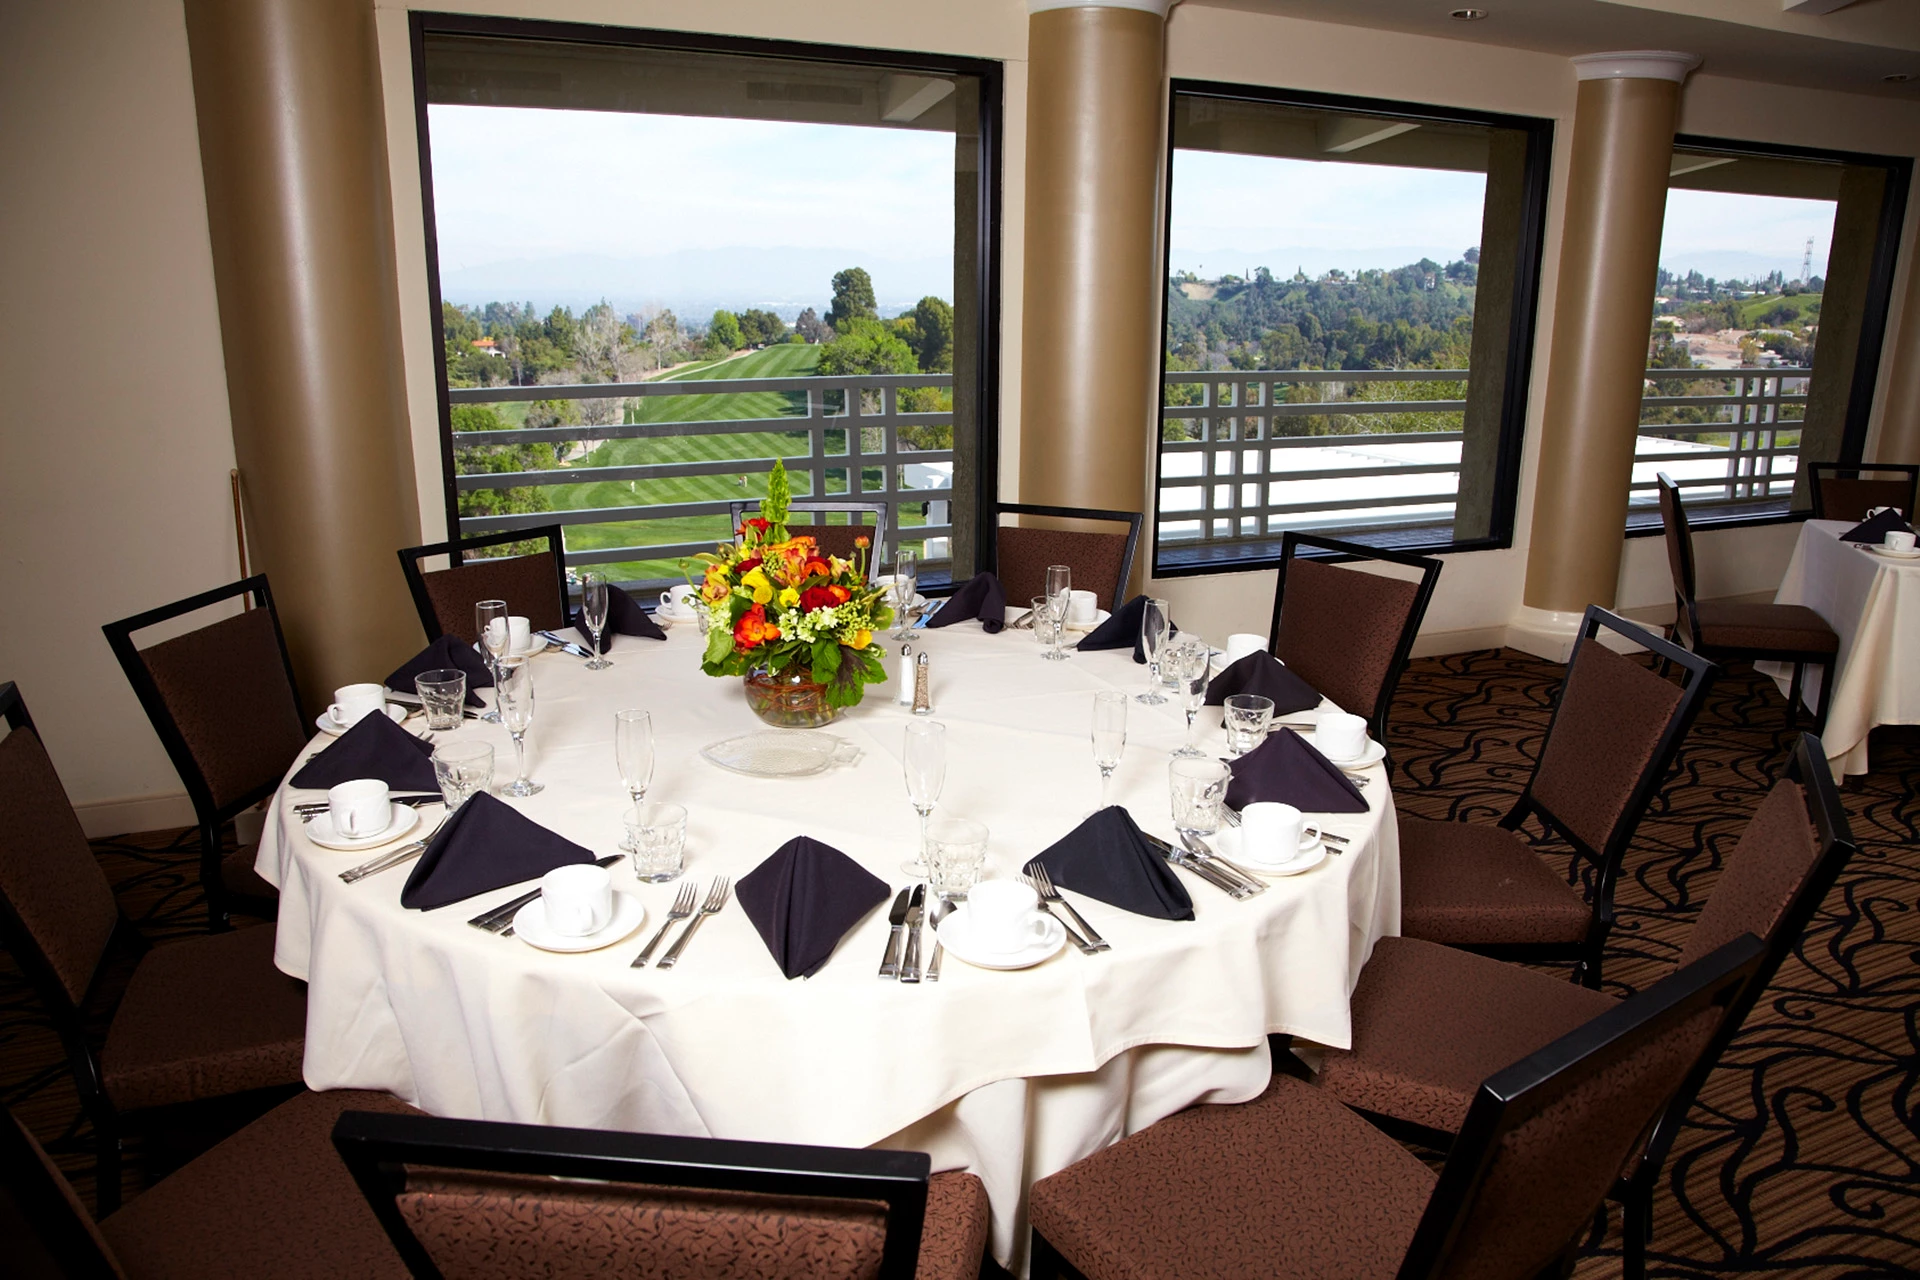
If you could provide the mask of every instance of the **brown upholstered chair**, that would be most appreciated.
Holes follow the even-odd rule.
[[[131,934],[14,685],[0,686],[0,710],[11,727],[0,748],[0,932],[54,1023],[98,1145],[101,1207],[109,1210],[119,1202],[121,1136],[128,1113],[256,1091],[298,1086],[301,1081],[306,1005],[303,985],[273,968],[274,929],[258,927],[183,940],[145,953],[132,975],[97,1051],[89,1032],[94,978],[116,934]]]
[[[813,536],[820,550],[848,561],[855,558],[857,537],[866,536],[870,541],[867,557],[869,575],[891,573],[888,510],[886,503],[824,500],[797,500],[790,503],[790,514],[812,517],[810,521],[789,519],[789,534]],[[759,504],[735,500],[730,505],[731,526],[737,533],[750,508],[757,514]],[[845,515],[848,523],[836,524],[827,522],[828,515]]]
[[[1894,507],[1911,522],[1916,513],[1916,504],[1920,497],[1920,464],[1873,463],[1860,466],[1845,466],[1835,463],[1809,463],[1808,468],[1813,519],[1862,521],[1870,508]]]
[[[17,1229],[7,1234],[0,1271],[12,1277],[44,1275],[72,1280],[276,1280],[353,1278],[357,1280],[404,1280],[408,1273],[329,1144],[330,1130],[342,1110],[412,1112],[406,1105],[380,1093],[340,1091],[301,1094],[269,1112],[148,1189],[125,1207],[94,1219],[38,1143],[10,1112],[0,1119],[0,1220],[16,1215]]]
[[[1352,998],[1353,1039],[1350,1051],[1325,1050],[1317,1082],[1339,1100],[1381,1120],[1389,1130],[1444,1149],[1464,1122],[1479,1079],[1556,1039],[1617,1003],[1614,997],[1556,980],[1536,971],[1415,939],[1383,937],[1376,945]],[[1641,1277],[1653,1195],[1663,1163],[1701,1083],[1804,930],[1855,849],[1846,814],[1818,739],[1804,734],[1792,753],[1787,777],[1776,784],[1751,817],[1678,958],[1681,968],[1745,932],[1763,939],[1765,950],[1753,980],[1729,1008],[1698,1070],[1666,1109],[1652,1138],[1615,1189],[1627,1206],[1626,1276]]]
[[[1575,980],[1597,989],[1605,940],[1613,924],[1615,883],[1629,843],[1698,710],[1714,669],[1710,662],[1597,607],[1588,607],[1535,770],[1521,796],[1496,826],[1426,820],[1402,815],[1398,823],[1402,880],[1402,934],[1507,959],[1573,963]],[[1593,880],[1590,899],[1549,867],[1518,829],[1530,814],[1567,841]],[[1682,669],[1678,686],[1602,644],[1602,630],[1648,649]]]
[[[1314,689],[1346,711],[1367,718],[1372,737],[1383,744],[1393,696],[1443,566],[1441,561],[1290,530],[1284,537],[1270,633],[1270,651]],[[1405,580],[1344,568],[1323,559],[1299,556],[1301,546],[1343,557],[1373,560],[1419,570],[1418,580]]]
[[[562,528],[556,525],[485,534],[401,550],[396,554],[429,642],[447,634],[466,643],[478,642],[474,605],[483,600],[506,600],[512,613],[527,617],[534,632],[567,627],[570,613]],[[548,543],[547,552],[522,555],[469,557],[469,552],[543,539]],[[421,560],[446,556],[450,566],[443,570],[422,572]]]
[[[616,1275],[871,1277],[875,1280],[974,1280],[981,1270],[989,1222],[985,1186],[971,1173],[929,1174],[930,1157],[918,1152],[854,1150],[348,1112],[333,1131],[340,1155],[415,1276],[510,1280],[533,1273],[558,1278]]]
[[[1823,669],[1820,708],[1814,712],[1814,733],[1823,731],[1839,643],[1837,635],[1815,610],[1795,604],[1704,602],[1696,600],[1695,559],[1688,520],[1676,484],[1663,472],[1657,481],[1676,604],[1673,638],[1686,648],[1717,662],[1766,660],[1792,663],[1793,673],[1788,700],[1790,722],[1800,704],[1804,669],[1809,664]]]
[[[1124,531],[1102,532],[1019,527],[1001,524],[996,528],[995,573],[1003,587],[1009,608],[1023,611],[1029,601],[1045,592],[1047,568],[1058,563],[1070,566],[1074,588],[1095,591],[1097,608],[1114,610],[1124,603],[1143,521],[1139,512],[1077,508],[1030,504],[1000,504],[995,517],[1009,515],[1093,521],[1124,525]]]
[[[1567,1272],[1572,1251],[1635,1145],[1696,1066],[1725,1008],[1750,980],[1761,951],[1757,940],[1743,936],[1484,1080],[1438,1178],[1420,1160],[1319,1089],[1279,1075],[1262,1096],[1244,1105],[1196,1105],[1034,1184],[1029,1199],[1034,1280],[1060,1276],[1062,1260],[1087,1280],[1208,1277],[1337,1276],[1347,1280],[1425,1279],[1524,1280]]]
[[[255,847],[244,845],[222,858],[221,834],[225,824],[272,793],[313,734],[302,715],[299,695],[266,575],[259,575],[103,626],[103,632],[187,790],[195,809],[201,844],[201,879],[212,929],[226,929],[232,906],[271,918],[276,909],[277,891],[254,872]],[[133,634],[241,597],[251,597],[253,608],[140,650]]]

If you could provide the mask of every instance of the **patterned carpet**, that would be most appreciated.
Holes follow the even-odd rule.
[[[1651,1275],[1665,1277],[1777,1274],[1844,1277],[1911,1277],[1920,1271],[1920,834],[1920,732],[1880,732],[1873,741],[1876,771],[1845,790],[1860,851],[1709,1083],[1670,1164],[1668,1190],[1657,1199]],[[1738,666],[1718,683],[1679,756],[1680,778],[1662,793],[1630,853],[1604,976],[1610,989],[1625,993],[1666,973],[1745,819],[1781,765],[1789,737],[1783,701],[1771,683]],[[1390,734],[1396,753],[1396,802],[1419,816],[1491,822],[1504,813],[1536,759],[1561,668],[1514,651],[1496,650],[1417,660],[1401,683]],[[92,1196],[90,1140],[55,1038],[10,957],[0,951],[0,1094],[51,1147],[89,1202]],[[197,931],[202,921],[191,832],[169,832],[94,842],[124,909],[146,939],[160,942]],[[1617,1212],[1587,1245],[1576,1274],[1583,1280],[1619,1272]],[[129,965],[123,959],[101,981],[108,1007]],[[130,1158],[127,1194],[137,1194],[145,1152]]]

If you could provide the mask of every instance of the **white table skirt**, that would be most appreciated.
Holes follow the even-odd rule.
[[[1868,737],[1874,727],[1893,724],[1920,724],[1920,561],[1895,561],[1839,540],[1854,522],[1806,520],[1775,601],[1810,607],[1832,626],[1841,641],[1822,740],[1836,778],[1869,772]],[[1773,677],[1785,693],[1790,687],[1791,667],[1784,664],[1764,663],[1756,667]],[[1819,670],[1809,670],[1806,679],[1806,704],[1817,707],[1823,691]]]
[[[1035,969],[1008,973],[977,970],[949,955],[939,984],[903,985],[876,978],[888,926],[882,909],[859,924],[814,979],[786,981],[736,902],[705,924],[677,969],[628,967],[679,885],[639,885],[620,863],[615,885],[639,892],[650,915],[644,931],[602,952],[558,956],[469,928],[467,918],[524,890],[520,885],[426,914],[399,906],[404,869],[346,886],[336,873],[374,854],[324,851],[306,839],[289,803],[317,795],[281,788],[263,835],[257,869],[281,890],[276,963],[310,984],[305,1076],[311,1088],[383,1088],[437,1115],[771,1141],[929,1150],[938,1169],[968,1168],[985,1179],[994,1210],[993,1254],[1005,1264],[1024,1268],[1024,1193],[1030,1183],[1187,1105],[1255,1097],[1269,1076],[1264,1037],[1272,1030],[1343,1048],[1351,1042],[1347,1000],[1376,939],[1399,929],[1398,839],[1384,769],[1372,767],[1368,814],[1328,816],[1326,828],[1352,838],[1346,852],[1243,903],[1181,873],[1196,906],[1194,923],[1154,921],[1071,895],[1113,950],[1090,958],[1070,948]],[[758,728],[736,681],[701,676],[695,629],[679,626],[665,642],[619,638],[604,672],[558,652],[535,659],[537,713],[529,739],[530,773],[546,790],[513,806],[599,855],[616,852],[626,800],[612,757],[613,711],[628,706],[652,710],[658,755],[651,795],[689,808],[687,876],[743,875],[791,835],[807,834],[836,846],[897,888],[919,832],[898,767],[905,711],[886,685],[829,729],[863,749],[858,763],[797,781],[741,778],[699,757],[701,745]],[[949,770],[939,813],[977,817],[992,829],[988,873],[1009,876],[1099,803],[1088,736],[1093,690],[1145,686],[1127,651],[1077,654],[1066,664],[1045,663],[1028,632],[988,636],[968,622],[926,635],[936,718],[948,726]],[[1166,766],[1185,729],[1177,710],[1135,704],[1113,794],[1149,832],[1171,835]],[[495,742],[498,782],[509,776],[513,751],[504,730],[470,721],[459,733]],[[1220,751],[1219,709],[1203,711],[1203,745]]]

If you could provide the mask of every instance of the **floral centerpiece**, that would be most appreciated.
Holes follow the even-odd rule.
[[[868,538],[857,537],[852,561],[823,553],[812,536],[790,536],[786,524],[791,494],[785,466],[776,460],[758,516],[741,522],[737,540],[695,558],[705,568],[696,587],[710,619],[701,670],[714,677],[744,677],[747,701],[765,721],[786,727],[818,727],[861,700],[866,685],[887,679],[882,650],[873,644],[874,636],[893,621],[885,589],[867,583]]]

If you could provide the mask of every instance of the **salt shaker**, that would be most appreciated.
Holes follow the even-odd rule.
[[[923,651],[917,657],[914,668],[913,715],[931,715],[930,690],[929,685],[930,677],[929,654]]]
[[[910,705],[914,702],[914,676],[913,649],[908,645],[903,643],[899,652],[896,697],[897,704],[905,706]]]

